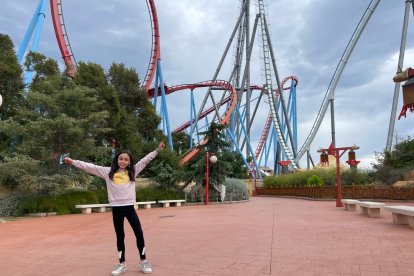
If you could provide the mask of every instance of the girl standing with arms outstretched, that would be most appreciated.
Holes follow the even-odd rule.
[[[82,170],[105,180],[107,188],[109,202],[112,208],[113,223],[115,230],[117,241],[117,246],[119,262],[114,268],[112,272],[113,276],[119,275],[126,271],[127,267],[125,262],[124,223],[124,218],[126,218],[131,226],[136,237],[136,241],[141,261],[138,265],[139,269],[145,273],[152,273],[152,269],[150,263],[146,260],[145,244],[141,224],[134,207],[136,201],[135,178],[145,167],[148,163],[156,157],[158,153],[164,149],[165,145],[161,141],[157,149],[147,155],[134,165],[132,154],[128,151],[122,151],[116,155],[112,162],[111,167],[104,167],[77,160],[73,160],[67,157],[63,160],[67,164],[72,165]]]

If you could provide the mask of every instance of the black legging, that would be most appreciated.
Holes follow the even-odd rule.
[[[124,218],[126,217],[134,232],[136,237],[136,241],[140,256],[141,261],[142,260],[146,259],[145,250],[145,244],[144,240],[143,233],[139,219],[133,205],[129,205],[131,206],[126,206],[112,207],[113,222],[116,234],[117,240],[117,248],[120,255],[119,258],[119,262],[121,263],[125,261],[125,246],[124,239],[125,235],[124,230]]]

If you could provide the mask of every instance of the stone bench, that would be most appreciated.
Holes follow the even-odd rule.
[[[76,205],[75,207],[79,209],[82,209],[82,213],[85,214],[87,214],[92,213],[92,209],[97,209],[97,212],[101,213],[106,211],[106,208],[112,206],[109,204],[87,204],[85,205]],[[151,204],[156,204],[156,201],[148,201],[146,202],[135,202],[134,207],[134,209],[139,209],[137,208],[141,205],[146,209],[147,209],[151,208]]]
[[[92,212],[92,209],[97,209],[97,212],[101,213],[106,211],[106,207],[110,207],[110,204],[88,204],[84,205],[76,205],[75,207],[79,209],[81,209],[83,214],[88,214]]]
[[[360,202],[359,200],[349,199],[342,199],[342,203],[344,204],[345,210],[351,211],[355,211],[356,209],[356,205]]]
[[[392,212],[393,222],[393,224],[408,224],[410,228],[414,228],[414,206],[384,206],[385,210]]]
[[[137,207],[142,205],[144,208],[145,209],[150,209],[152,204],[156,204],[156,201],[148,201],[146,202],[137,202],[134,204],[134,208],[137,209],[139,208]]]
[[[381,209],[386,205],[384,203],[374,202],[367,201],[363,202],[362,201],[356,204],[360,206],[361,214],[364,215],[365,215],[369,217],[380,217],[380,213]]]
[[[187,201],[183,200],[158,200],[158,203],[163,205],[163,207],[170,207],[170,204],[173,203],[178,207],[181,206],[181,203],[185,203]]]

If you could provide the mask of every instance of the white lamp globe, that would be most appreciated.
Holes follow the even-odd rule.
[[[2,104],[3,100],[1,94],[0,95],[0,107]]]
[[[217,156],[216,155],[212,155],[212,157],[211,155],[209,159],[212,164],[215,164],[217,161]]]

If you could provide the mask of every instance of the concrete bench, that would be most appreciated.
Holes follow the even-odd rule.
[[[143,209],[150,209],[152,204],[156,204],[156,201],[150,201],[146,202],[137,202],[134,204],[134,208],[137,209],[139,208],[137,207],[141,205],[145,208]]]
[[[380,217],[380,213],[381,209],[386,205],[383,203],[374,202],[366,201],[367,202],[362,202],[356,203],[360,206],[361,214],[370,217]]]
[[[408,224],[410,228],[414,228],[414,206],[384,206],[385,210],[392,212],[393,222],[393,224]]]
[[[157,202],[163,205],[163,207],[170,207],[170,203],[174,203],[177,207],[181,206],[181,203],[185,203],[185,200],[160,200]]]
[[[345,210],[351,211],[355,211],[356,209],[356,205],[360,202],[359,200],[349,199],[342,199],[342,203],[344,204]]]
[[[82,209],[82,213],[85,214],[87,214],[92,213],[92,209],[97,209],[97,212],[101,213],[106,211],[106,208],[112,206],[109,204],[87,204],[85,205],[76,205],[75,207],[79,209]],[[151,204],[156,204],[156,201],[149,201],[147,202],[135,202],[134,207],[134,209],[138,209],[138,206],[142,205],[146,209],[147,209],[151,208]]]
[[[87,204],[85,205],[76,205],[75,207],[79,209],[82,209],[82,213],[84,214],[88,214],[92,212],[92,209],[97,209],[97,211],[101,213],[106,211],[106,207],[110,207],[110,204]]]

